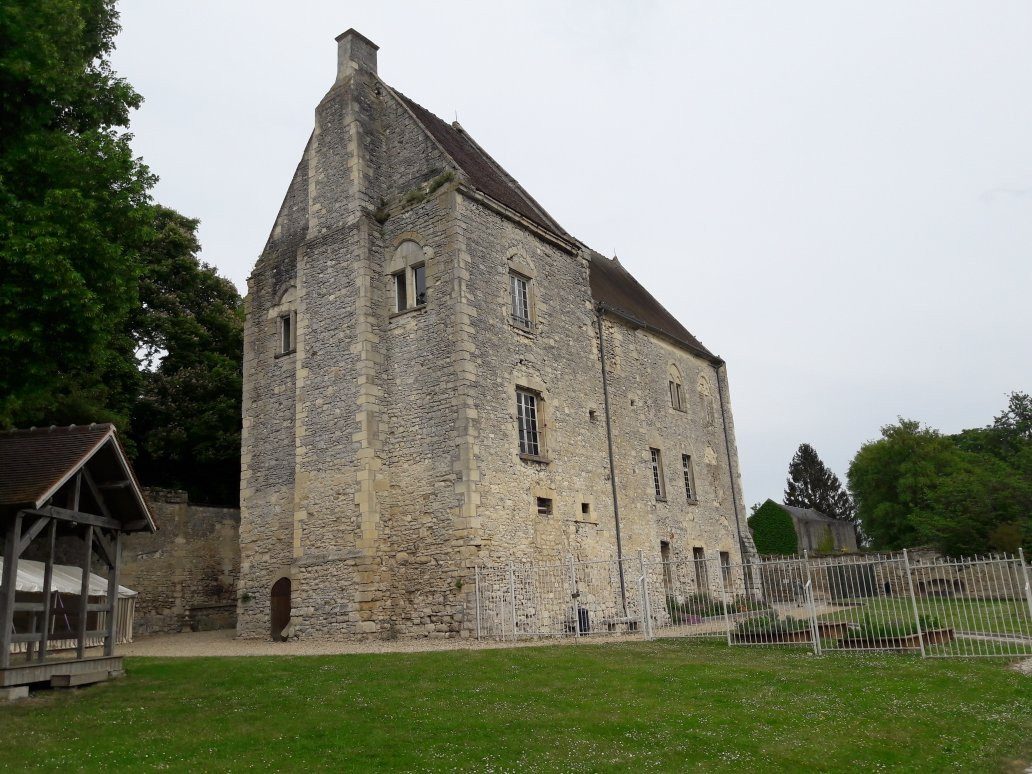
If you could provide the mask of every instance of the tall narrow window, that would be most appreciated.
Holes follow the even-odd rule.
[[[693,547],[693,554],[695,573],[696,586],[698,591],[703,592],[707,590],[709,585],[707,567],[704,548],[700,547]]]
[[[408,300],[406,274],[404,270],[394,275],[396,294],[396,310],[400,312],[408,308]]]
[[[656,500],[665,500],[665,489],[664,485],[662,463],[660,450],[655,448],[650,448],[651,460],[653,478]]]
[[[414,287],[414,302],[416,306],[426,304],[427,299],[426,284],[425,264],[421,264],[412,268]]]
[[[517,390],[516,394],[517,400],[517,414],[519,437],[519,447],[520,453],[535,456],[541,456],[541,440],[538,416],[538,396],[534,393],[524,390]]]
[[[674,590],[672,568],[671,547],[668,541],[660,541],[661,560],[663,569],[663,577],[665,593],[668,595],[673,594]]]
[[[280,353],[287,353],[293,350],[293,330],[291,313],[279,317],[280,329]]]
[[[688,501],[695,501],[696,499],[692,478],[692,472],[691,459],[690,455],[684,454],[682,456],[683,471],[686,495]]]
[[[729,552],[721,551],[719,555],[724,584],[726,589],[730,590],[732,587],[732,577],[730,557]]]
[[[524,328],[529,328],[531,323],[530,319],[529,298],[529,284],[527,278],[515,273],[510,273],[511,307],[512,322]]]

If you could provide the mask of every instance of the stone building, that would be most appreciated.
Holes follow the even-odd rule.
[[[852,524],[841,520],[837,520],[817,510],[779,504],[780,507],[787,511],[791,518],[797,535],[798,551],[818,551],[829,544],[831,552],[854,552],[858,550],[856,531]]]
[[[338,76],[315,110],[315,126],[249,284],[246,308],[238,630],[243,637],[373,635],[469,636],[475,565],[509,561],[636,557],[738,561],[752,544],[741,513],[742,500],[725,365],[667,312],[616,259],[606,259],[570,235],[456,123],[448,124],[380,80],[376,72],[377,46],[351,29],[338,37]]]

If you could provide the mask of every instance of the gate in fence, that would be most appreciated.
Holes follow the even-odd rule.
[[[478,638],[513,640],[552,637],[590,637],[616,635],[725,639],[728,645],[797,645],[820,653],[828,651],[912,651],[926,657],[1017,656],[1032,655],[1032,574],[1022,555],[917,562],[905,552],[899,555],[821,558],[795,557],[744,564],[704,558],[663,562],[634,559],[579,562],[569,559],[552,563],[511,563],[476,568],[476,625]]]

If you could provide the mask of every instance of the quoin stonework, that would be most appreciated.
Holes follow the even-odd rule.
[[[600,256],[566,231],[461,128],[438,118],[376,76],[377,46],[352,29],[338,37],[337,78],[315,111],[315,127],[249,283],[246,310],[238,632],[243,637],[471,636],[475,567],[513,560],[608,559],[623,557],[724,559],[738,563],[754,551],[744,522],[738,461],[725,366],[647,292],[618,260]]]

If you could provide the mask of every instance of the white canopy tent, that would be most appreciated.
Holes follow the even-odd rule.
[[[82,571],[80,567],[54,564],[52,568],[51,590],[55,597],[55,602],[51,609],[55,621],[50,631],[61,632],[60,620],[65,610],[76,611],[77,604],[65,605],[61,599],[62,595],[74,596],[77,600],[81,587]],[[116,643],[132,642],[134,609],[138,592],[119,585],[116,609]],[[16,595],[41,594],[44,589],[45,562],[19,559],[16,572]],[[88,596],[102,598],[107,595],[108,580],[91,572]],[[76,639],[53,639],[48,646],[50,650],[63,650],[76,647]],[[12,643],[11,652],[17,653],[26,651],[27,643]],[[89,638],[88,647],[103,645],[103,637]],[[107,613],[100,612],[97,628],[103,628]],[[0,556],[0,574],[3,569],[3,558]]]

